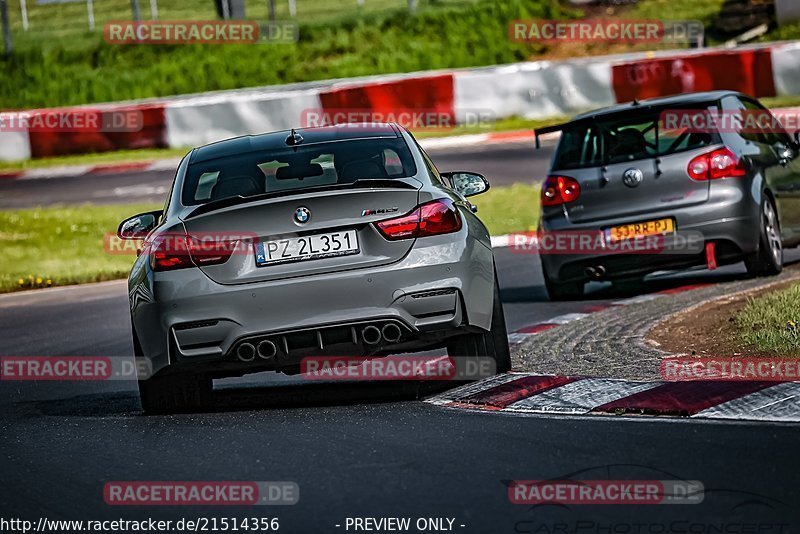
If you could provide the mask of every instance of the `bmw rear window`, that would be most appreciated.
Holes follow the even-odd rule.
[[[351,184],[358,180],[402,178],[416,175],[416,168],[413,157],[403,138],[393,137],[349,140],[287,147],[267,152],[250,152],[218,158],[189,165],[183,187],[182,200],[184,205],[191,206],[238,196],[246,197],[323,186]]]
[[[720,143],[719,133],[713,132],[699,132],[686,129],[667,129],[660,119],[662,112],[676,110],[676,105],[668,108],[649,108],[640,110],[630,109],[622,112],[598,116],[591,119],[582,119],[566,126],[563,130],[554,161],[554,170],[577,169],[664,156]],[[707,110],[711,104],[684,108],[688,111]]]

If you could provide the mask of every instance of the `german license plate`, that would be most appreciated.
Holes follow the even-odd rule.
[[[606,235],[609,241],[613,242],[644,237],[648,236],[669,234],[675,231],[674,219],[666,218],[661,219],[612,227],[606,230]]]
[[[273,239],[261,242],[256,245],[256,265],[261,266],[300,261],[305,261],[359,253],[358,237],[355,230],[344,231],[287,238]]]

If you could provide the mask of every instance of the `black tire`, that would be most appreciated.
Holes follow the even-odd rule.
[[[497,280],[495,272],[495,278],[491,330],[487,332],[463,334],[452,339],[447,346],[448,357],[490,357],[494,359],[497,373],[508,372],[511,368],[511,360],[505,320]]]
[[[543,266],[542,271],[546,289],[549,297],[551,301],[559,301],[578,300],[582,298],[584,294],[584,290],[585,282],[581,281],[567,282],[556,282],[548,275],[547,271]]]
[[[191,412],[210,406],[213,387],[212,379],[206,375],[197,375],[185,373],[167,372],[169,373],[159,373],[148,379],[138,381],[141,405],[146,414],[165,414],[179,412]]]
[[[783,268],[783,252],[779,219],[773,203],[769,197],[764,196],[761,203],[760,216],[758,249],[753,253],[746,256],[744,261],[748,273],[752,276],[771,276],[779,274]]]

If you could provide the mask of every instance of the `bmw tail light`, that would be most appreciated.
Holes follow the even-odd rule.
[[[548,176],[542,187],[541,196],[541,200],[542,206],[554,206],[572,202],[576,200],[580,197],[581,190],[579,182],[573,178],[564,176]]]
[[[421,205],[408,214],[398,217],[381,221],[374,223],[376,227],[387,240],[397,240],[445,234],[455,232],[461,229],[462,222],[456,207],[450,199],[439,199]]]
[[[724,147],[696,157],[691,160],[688,166],[687,171],[690,178],[697,181],[710,180],[731,177],[738,177],[746,175],[746,170],[743,164],[729,148]]]
[[[145,245],[145,250],[150,256],[150,265],[153,271],[161,272],[187,268],[196,266],[192,263],[189,251],[188,238],[184,235],[169,234],[156,236],[153,241]]]
[[[165,234],[157,236],[153,241],[146,245],[146,250],[150,256],[150,264],[153,271],[160,272],[225,263],[229,259],[236,247],[238,241],[218,241],[193,238],[183,234]]]

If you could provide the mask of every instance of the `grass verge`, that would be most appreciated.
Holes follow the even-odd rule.
[[[134,260],[132,255],[108,255],[104,248],[104,235],[109,232],[114,233],[120,221],[126,217],[141,212],[158,209],[155,205],[132,204],[134,205],[53,207],[0,212],[0,247],[4,251],[0,258],[0,293],[22,289],[93,282],[126,277]]]
[[[800,283],[784,289],[749,299],[746,305],[734,316],[733,321],[737,329],[737,335],[740,342],[757,350],[777,354],[783,356],[800,356]]]
[[[134,260],[133,255],[118,255],[106,253],[104,246],[104,235],[115,232],[118,224],[123,219],[137,213],[158,209],[158,205],[142,204],[99,206],[51,207],[0,212],[0,246],[4,252],[0,257],[0,293],[33,288],[95,282],[126,277]],[[538,186],[517,184],[512,186],[494,188],[473,200],[479,207],[478,213],[493,235],[535,228],[538,220]]]

